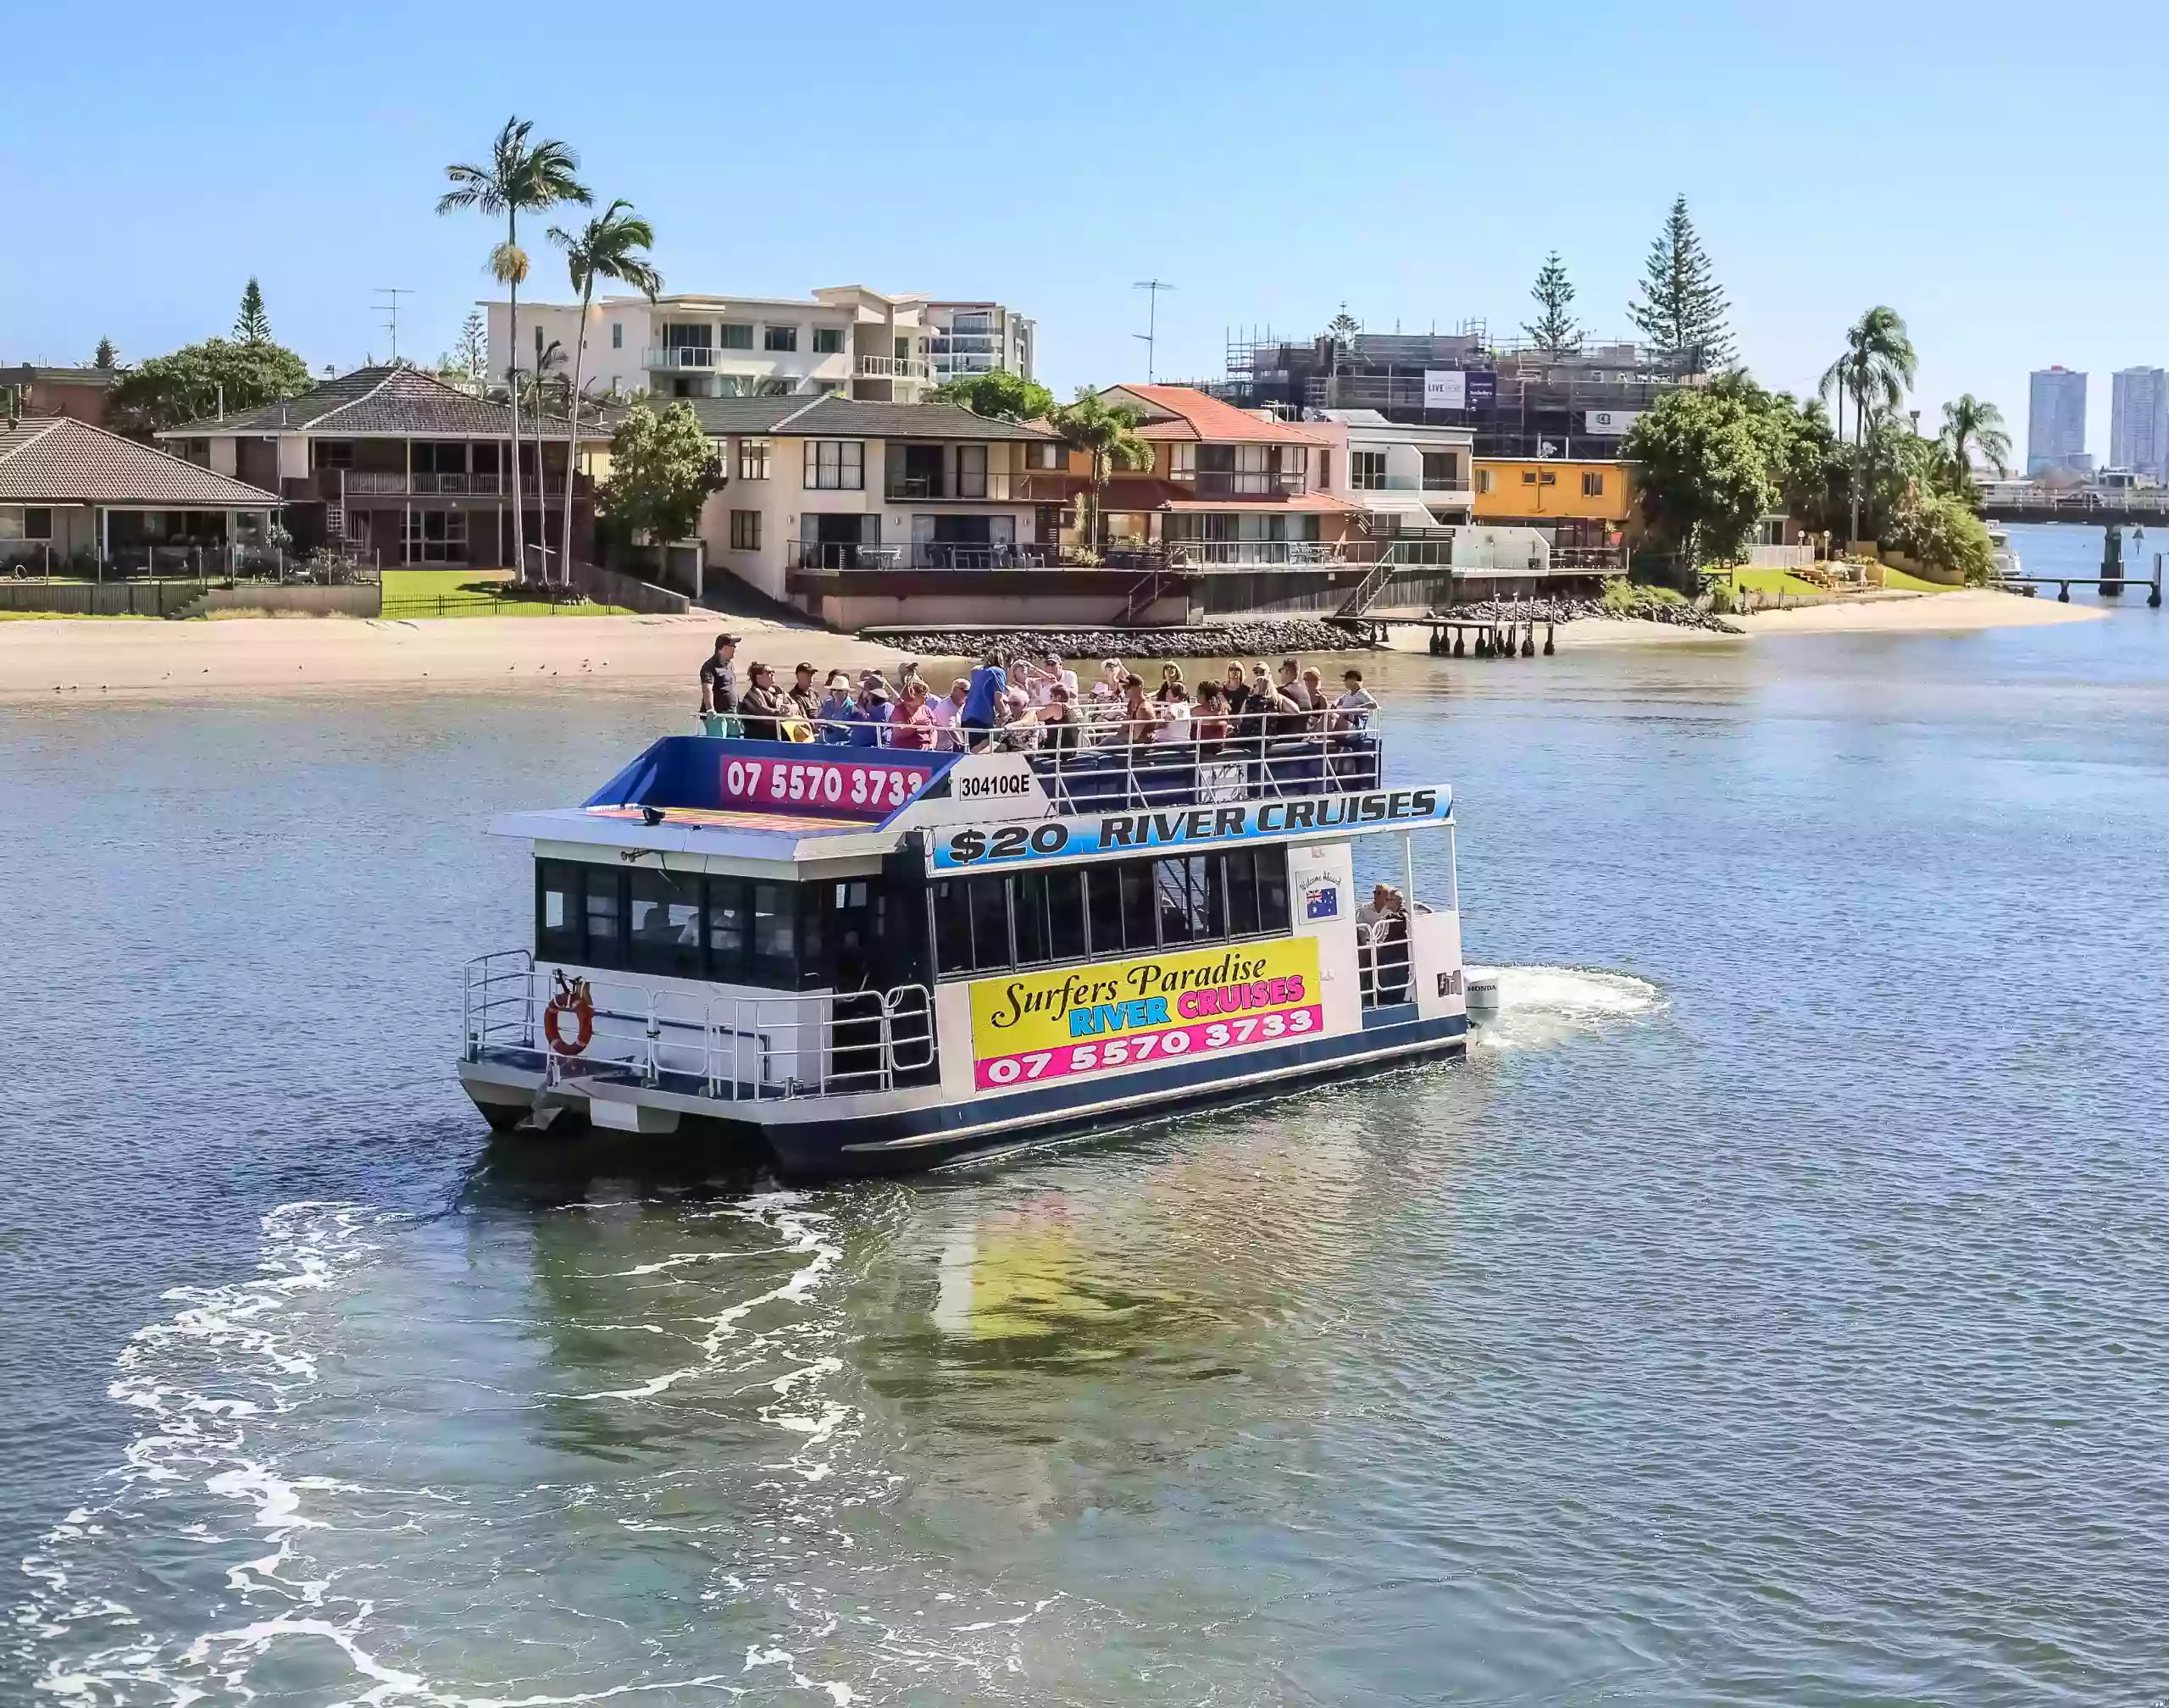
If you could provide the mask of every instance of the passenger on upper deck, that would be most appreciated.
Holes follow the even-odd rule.
[[[827,680],[827,691],[817,707],[818,740],[824,743],[839,746],[846,742],[850,735],[846,724],[855,707],[848,676],[843,671],[831,671]]]
[[[772,742],[780,739],[779,718],[790,710],[790,702],[774,686],[773,672],[768,665],[756,661],[749,668],[750,685],[738,704],[745,740]]]
[[[966,745],[972,751],[982,751],[988,744],[990,734],[998,724],[1008,685],[1003,656],[999,651],[991,650],[985,654],[980,665],[972,673],[967,698],[960,712],[959,723],[965,733]]]
[[[914,676],[906,682],[901,696],[891,712],[888,732],[890,746],[901,749],[924,750],[933,747],[936,733],[935,722],[927,707],[927,692],[924,682]]]
[[[735,709],[736,689],[734,659],[740,637],[729,634],[716,635],[712,655],[700,666],[701,713],[727,716]]]

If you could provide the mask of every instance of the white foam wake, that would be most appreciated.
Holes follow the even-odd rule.
[[[1507,1049],[1534,1047],[1558,1042],[1572,1035],[1648,1015],[1661,1009],[1667,1001],[1658,986],[1630,975],[1596,969],[1544,965],[1484,967],[1472,965],[1466,969],[1470,978],[1491,977],[1497,980],[1499,1006],[1496,1014],[1484,1020],[1475,1040],[1479,1048]]]

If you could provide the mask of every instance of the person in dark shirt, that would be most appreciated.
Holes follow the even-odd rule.
[[[1050,686],[1047,703],[1038,711],[1038,720],[1043,729],[1040,751],[1054,754],[1058,759],[1073,753],[1079,748],[1082,719],[1068,686],[1058,680]]]
[[[700,667],[701,713],[727,716],[735,711],[737,696],[734,660],[740,637],[724,633],[716,636],[712,654]]]
[[[814,683],[814,668],[809,663],[801,663],[795,667],[793,684],[787,692],[797,715],[810,722],[819,716],[820,695]]]
[[[750,668],[751,685],[738,703],[745,740],[774,741],[780,739],[779,719],[792,709],[787,698],[776,689],[770,668],[757,662]]]

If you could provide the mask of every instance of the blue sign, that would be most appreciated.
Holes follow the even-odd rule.
[[[1307,920],[1333,919],[1338,917],[1338,886],[1329,882],[1317,882],[1305,890],[1305,914]]]
[[[1308,837],[1352,830],[1408,828],[1446,823],[1452,811],[1450,789],[1427,787],[1273,800],[937,829],[932,833],[930,863],[935,871],[949,872],[1123,856],[1256,840]]]
[[[1496,396],[1496,373],[1491,370],[1468,370],[1465,375],[1465,407],[1469,409],[1489,408],[1495,405]]]

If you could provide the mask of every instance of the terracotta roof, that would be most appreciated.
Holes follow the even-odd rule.
[[[710,435],[736,433],[779,436],[1002,441],[1045,441],[1056,436],[1043,427],[985,418],[950,403],[863,402],[832,393],[815,397],[733,398],[672,400],[687,402]]]
[[[1180,440],[1218,442],[1257,442],[1310,446],[1329,443],[1329,439],[1287,423],[1264,419],[1190,387],[1151,385],[1125,385],[1110,388],[1101,395],[1114,402],[1133,399],[1148,413],[1139,435],[1148,440]]]
[[[97,504],[160,507],[254,510],[277,508],[283,502],[277,496],[69,417],[27,419],[11,430],[0,431],[0,502],[38,504]]]
[[[412,369],[380,366],[361,369],[325,383],[300,396],[237,414],[208,419],[161,431],[162,439],[299,433],[329,437],[386,435],[459,438],[510,438],[512,417],[508,405],[479,398],[432,374]],[[543,415],[538,421],[543,435],[563,438],[569,424],[563,416]],[[601,423],[583,425],[583,438],[608,439],[615,414]],[[524,411],[520,420],[523,435],[535,430],[538,418]]]

